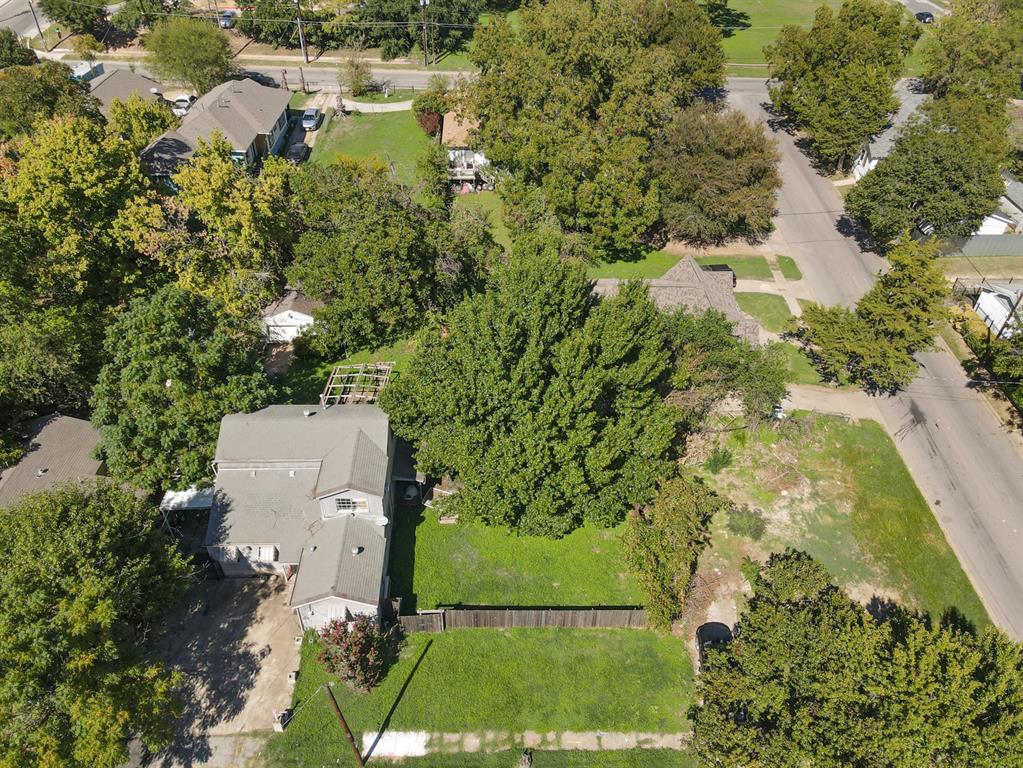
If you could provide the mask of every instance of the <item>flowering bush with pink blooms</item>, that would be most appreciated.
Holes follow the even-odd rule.
[[[374,617],[359,615],[352,620],[334,619],[319,633],[324,645],[319,657],[327,671],[337,676],[350,687],[366,693],[382,680],[391,661],[402,644],[400,630],[397,626],[388,631],[382,630]]]

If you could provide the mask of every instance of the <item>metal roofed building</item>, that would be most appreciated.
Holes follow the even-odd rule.
[[[215,131],[221,133],[232,146],[232,156],[236,161],[248,165],[267,155],[277,152],[287,136],[287,111],[291,93],[285,89],[264,86],[248,78],[223,82],[198,99],[189,109],[178,129],[163,134],[144,149],[141,156],[144,165],[151,176],[167,177],[173,174],[181,163],[187,161],[198,148],[200,140],[208,140]]]
[[[395,443],[386,413],[373,404],[333,406],[275,405],[254,413],[228,415],[222,420],[214,464],[216,472],[214,500],[206,537],[207,550],[228,577],[276,573],[293,582],[290,602],[304,629],[324,627],[330,620],[358,614],[378,615],[388,590],[386,575],[392,522]]]
[[[697,314],[712,309],[723,313],[733,325],[735,335],[747,341],[756,341],[759,337],[759,328],[756,321],[744,314],[735,300],[733,286],[733,272],[715,271],[702,269],[692,256],[686,255],[660,278],[644,280],[650,295],[660,309],[671,312],[685,306]],[[594,293],[603,298],[617,295],[621,281],[615,278],[604,278],[595,280]]]
[[[99,441],[99,433],[87,420],[56,414],[31,421],[25,437],[25,453],[18,463],[0,472],[0,507],[11,506],[28,493],[49,490],[66,483],[91,480],[103,474],[103,462],[92,456]]]

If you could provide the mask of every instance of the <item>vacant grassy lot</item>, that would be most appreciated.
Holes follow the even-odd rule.
[[[416,178],[416,164],[425,151],[431,140],[419,127],[410,111],[389,113],[369,114],[354,113],[346,117],[335,118],[321,127],[311,156],[312,162],[327,163],[335,162],[339,156],[345,155],[357,158],[375,158],[381,162],[392,166],[397,177],[404,184],[413,185]]]
[[[696,261],[702,265],[708,265],[727,264],[733,271],[738,279],[747,279],[771,281],[773,277],[767,261],[763,256],[737,256],[705,256],[697,257]]]
[[[488,216],[494,238],[506,251],[510,251],[512,244],[512,239],[508,228],[503,219],[504,211],[504,204],[497,192],[491,191],[456,195],[454,203],[455,207],[482,212]]]
[[[765,63],[763,47],[773,42],[782,26],[793,24],[808,27],[812,24],[814,14],[818,5],[827,4],[835,8],[840,6],[840,0],[823,0],[812,2],[804,0],[732,0],[727,5],[722,4],[717,11],[711,9],[712,20],[722,31],[726,62],[732,64],[745,65]],[[766,77],[766,69],[760,69],[757,74]],[[750,74],[746,71],[733,73],[730,66],[729,74]]]
[[[793,258],[788,256],[780,255],[777,259],[779,269],[786,280],[798,280],[802,279],[802,274]]]
[[[532,751],[533,768],[693,768],[695,762],[685,754],[670,750],[637,749],[626,751],[587,752],[583,751]],[[436,754],[420,758],[408,758],[395,763],[405,768],[510,768],[518,758],[518,752],[507,751],[487,754]]]
[[[761,557],[790,545],[807,550],[827,567],[838,583],[864,602],[873,595],[891,598],[940,618],[947,609],[954,608],[980,627],[988,623],[987,615],[926,503],[884,429],[872,420],[854,424],[839,418],[799,415],[784,422],[762,426],[750,433],[743,430],[731,432],[722,444],[732,452],[732,464],[713,477],[713,482],[733,499],[763,508],[768,525],[766,536],[759,543],[740,542],[719,524],[715,533],[715,551],[737,568],[736,560],[748,551]]]
[[[390,564],[393,593],[403,596],[403,611],[458,604],[543,605],[642,605],[642,593],[622,561],[619,529],[608,530],[585,526],[558,540],[517,535],[503,529],[474,523],[440,524],[436,510],[425,508],[421,510],[404,509],[399,513],[392,545]]]
[[[741,309],[755,319],[767,331],[778,333],[782,333],[795,330],[796,324],[795,319],[791,313],[784,298],[778,295],[762,293],[736,292],[734,296]]]
[[[635,278],[648,279],[659,278],[679,261],[681,255],[660,251],[652,251],[640,259],[629,261],[606,262],[590,266],[587,272],[588,277],[592,279],[609,278],[630,279]]]
[[[334,688],[342,711],[356,736],[382,729],[456,732],[489,730],[522,731],[606,730],[675,733],[687,729],[686,711],[692,702],[692,669],[682,639],[645,630],[591,630],[541,629],[496,631],[466,629],[441,633],[409,635],[401,656],[380,685],[368,694],[355,693],[339,682]],[[319,643],[306,637],[294,700],[296,714],[283,733],[271,738],[267,746],[269,766],[348,765],[353,760],[322,687],[329,678],[316,659]]]
[[[408,362],[415,352],[416,346],[414,339],[407,339],[372,350],[362,351],[341,360],[329,361],[314,357],[297,358],[287,373],[277,379],[277,384],[281,391],[280,402],[293,403],[316,403],[330,373],[335,365],[390,361],[395,363],[394,371],[399,372]]]

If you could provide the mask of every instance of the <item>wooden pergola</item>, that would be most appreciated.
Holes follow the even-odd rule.
[[[394,365],[393,361],[343,365],[335,366],[331,372],[320,396],[320,406],[326,408],[335,405],[360,404],[375,403],[379,394],[389,381]]]

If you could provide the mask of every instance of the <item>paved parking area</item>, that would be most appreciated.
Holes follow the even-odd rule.
[[[195,587],[169,622],[171,629],[161,644],[162,654],[170,665],[186,676],[183,692],[184,709],[174,743],[162,753],[138,764],[168,768],[191,768],[195,766],[246,766],[256,761],[263,741],[272,730],[272,712],[288,707],[292,696],[287,674],[299,667],[298,623],[287,604],[290,588],[277,579],[228,579],[207,581]]]

